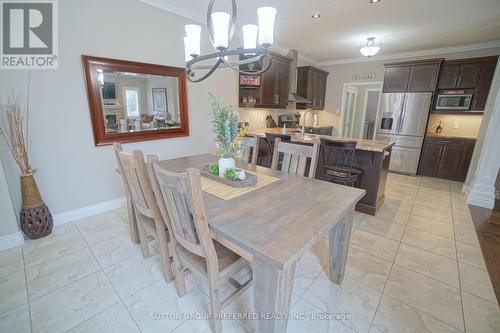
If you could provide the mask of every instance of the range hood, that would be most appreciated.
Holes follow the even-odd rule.
[[[290,64],[289,94],[289,99],[288,101],[293,103],[300,104],[309,104],[313,102],[302,96],[297,93],[297,78],[298,74],[297,72],[298,56],[298,52],[295,50],[289,50],[288,57],[292,60]]]

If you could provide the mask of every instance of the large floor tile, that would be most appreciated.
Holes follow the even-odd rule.
[[[405,225],[394,222],[390,222],[376,217],[371,216],[366,218],[362,221],[358,227],[358,229],[370,232],[398,241],[400,241],[405,229]]]
[[[487,271],[476,267],[461,263],[459,263],[460,281],[462,290],[469,293],[483,298],[491,302],[497,303],[497,301],[495,293],[493,289],[489,275]]]
[[[85,322],[70,330],[69,333],[89,333],[93,332],[120,333],[140,333],[140,331],[124,305],[121,302],[108,309]]]
[[[389,221],[403,224],[407,223],[410,215],[413,202],[403,202],[403,201],[387,197],[386,197],[382,206],[376,213],[376,217]]]
[[[460,292],[459,290],[443,283],[399,266],[395,265],[390,274],[384,293],[427,314],[435,317],[458,329],[463,330],[463,321]]]
[[[412,216],[418,216],[423,217],[431,220],[435,220],[444,223],[452,224],[453,220],[453,216],[451,210],[445,209],[447,208],[442,209],[433,207],[428,205],[419,203],[415,203],[412,210]]]
[[[455,225],[473,230],[475,230],[474,224],[471,216],[469,212],[469,214],[453,213],[453,221],[454,225]]]
[[[300,299],[291,310],[291,314],[292,318],[288,320],[287,333],[302,333],[306,332],[331,333],[354,333],[356,332],[340,321],[342,318],[338,314],[332,313],[325,313],[303,299]]]
[[[22,247],[18,246],[7,250],[0,251],[0,277],[2,277],[24,269],[24,264],[22,251]]]
[[[354,213],[353,222],[353,229],[357,228],[360,223],[367,217],[369,216],[369,215],[355,211]]]
[[[0,314],[0,332],[11,333],[31,333],[30,319],[29,312],[28,304],[26,303],[22,305]]]
[[[454,239],[454,232],[452,224],[446,223],[420,216],[416,215],[412,215],[408,222],[408,226],[424,231],[452,239]]]
[[[457,254],[459,261],[479,268],[486,269],[486,267],[482,253],[480,248],[479,248],[459,242],[456,242]]]
[[[101,218],[94,218],[89,220],[85,220],[81,221],[76,224],[86,242],[90,245],[98,243],[118,235],[129,235],[129,230],[127,225],[123,223],[123,219],[114,213],[113,213],[108,216]]]
[[[351,240],[350,243],[352,247],[357,249],[371,254],[384,260],[392,262],[396,254],[398,246],[398,242],[379,235],[357,229],[351,236]]]
[[[169,332],[181,324],[184,320],[186,315],[195,314],[208,305],[208,297],[201,292],[195,285],[186,279],[187,291],[186,295],[182,297],[178,297],[173,283],[168,284],[162,279],[124,300],[124,302],[135,321],[139,326],[142,332]]]
[[[104,268],[126,259],[133,258],[142,257],[139,245],[132,243],[129,236],[121,233],[121,235],[117,235],[102,242],[89,246],[92,252],[100,265]],[[152,253],[156,251],[154,248],[150,248]]]
[[[381,292],[384,287],[392,265],[392,262],[383,260],[361,251],[354,248],[349,249],[345,274],[353,279]]]
[[[408,225],[402,239],[402,243],[408,244],[431,252],[445,256],[451,258],[456,259],[456,254],[455,241],[449,238],[448,238],[430,233],[414,228]]]
[[[411,246],[405,244],[401,244],[396,257],[395,264],[399,265],[440,281],[454,287],[459,288],[459,279],[456,259],[452,259]]]
[[[500,312],[498,304],[489,302],[479,297],[463,292],[462,294],[464,309],[465,324],[467,333],[496,333],[500,332]]]
[[[339,320],[351,328],[361,333],[368,332],[379,301],[381,296],[380,292],[366,286],[346,276],[341,284],[337,284],[333,282],[327,277],[326,273],[322,273],[304,295],[303,299],[325,312],[335,314],[343,317]]]
[[[176,328],[171,333],[200,333],[211,332],[209,317],[209,308],[205,308],[200,311],[199,314],[201,318],[197,318],[189,319],[183,322]],[[229,318],[230,319],[222,319],[222,332],[235,333],[247,333],[247,331],[234,320]]]
[[[454,228],[455,234],[455,238],[457,242],[465,243],[465,244],[480,248],[480,244],[475,230],[461,227],[462,226],[455,225]]]
[[[83,277],[87,276],[101,269],[88,248],[80,250],[44,263],[32,266],[26,269],[28,292],[31,299],[39,297],[61,287],[65,286]]]
[[[450,187],[449,182],[450,181],[441,179],[435,178],[422,177],[420,184],[421,187],[426,188],[437,190],[441,191],[450,192]]]
[[[42,263],[82,249],[87,247],[80,233],[74,225],[66,225],[53,229],[55,230],[50,235],[44,238],[36,240],[29,240],[24,243],[24,259],[26,266],[29,266]]]
[[[0,278],[0,313],[5,312],[21,305],[28,302],[26,286],[25,274],[24,270],[22,270]]]
[[[293,291],[297,296],[301,297],[306,290],[313,282],[323,271],[324,267],[320,264],[314,261],[307,258],[302,258],[297,264],[294,282],[293,287]]]
[[[151,284],[163,278],[161,263],[159,253],[146,259],[139,257],[135,257],[121,261],[118,263],[104,268],[104,271],[111,283],[121,298],[123,299],[129,296]]]
[[[377,310],[370,332],[371,333],[399,333],[403,332],[412,333],[419,333],[423,332],[434,333],[459,333],[460,331],[414,308],[400,302],[386,295],[384,295]]]
[[[33,330],[35,332],[64,332],[89,319],[115,304],[119,302],[119,298],[113,289],[103,272],[98,272],[81,279],[71,284],[41,297],[31,301],[31,311]]]

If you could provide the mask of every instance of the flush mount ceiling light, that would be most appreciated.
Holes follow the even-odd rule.
[[[200,82],[207,78],[219,67],[227,67],[246,75],[258,75],[267,71],[271,65],[271,58],[269,52],[269,47],[273,44],[275,15],[277,11],[274,7],[262,7],[257,10],[258,21],[258,25],[248,24],[242,27],[243,32],[244,48],[229,50],[229,44],[234,34],[237,15],[237,8],[235,0],[231,0],[232,6],[231,13],[221,12],[213,12],[215,0],[210,0],[207,12],[207,24],[210,40],[215,52],[205,55],[200,55],[200,42],[201,26],[197,25],[191,24],[185,26],[186,36],[184,39],[187,75],[189,82]],[[260,62],[261,68],[255,71],[245,71],[240,69],[240,65],[248,64]],[[193,66],[197,63],[215,58],[215,64],[206,66],[200,64]],[[206,74],[196,79],[195,70],[209,70]],[[238,56],[238,61],[230,62],[228,56]],[[244,55],[246,59],[241,60],[240,55]]]
[[[370,0],[369,3],[373,3],[372,4],[380,2],[380,0]]]
[[[318,13],[314,14],[312,16],[313,19],[318,19],[322,16]]]
[[[370,57],[376,55],[380,49],[382,45],[380,42],[378,45],[375,45],[374,39],[376,38],[372,37],[368,37],[367,40],[366,46],[360,48],[360,51],[363,56]]]

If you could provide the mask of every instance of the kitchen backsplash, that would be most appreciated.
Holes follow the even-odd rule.
[[[269,109],[261,109],[239,108],[240,116],[240,121],[249,123],[251,129],[257,129],[266,127],[266,121],[265,119],[267,115],[271,115],[274,119],[277,124],[278,122],[278,116],[288,114],[295,114],[295,112],[287,110]],[[308,113],[306,124],[308,125],[312,125],[313,119],[313,114],[318,114],[318,119],[319,125],[326,126],[334,126],[337,122],[337,118],[336,114],[326,111],[312,111]],[[296,110],[302,114],[300,121],[302,125],[304,110]]]
[[[435,133],[440,121],[441,121],[441,126],[443,129],[442,135],[460,136],[471,137],[477,138],[481,123],[482,119],[482,115],[449,115],[431,114],[429,120],[427,132],[431,133]]]

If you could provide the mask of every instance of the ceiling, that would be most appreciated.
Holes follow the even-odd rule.
[[[478,43],[493,42],[486,45],[500,45],[500,0],[382,0],[374,5],[365,0],[237,0],[238,10],[238,29],[241,33],[241,25],[249,23],[257,23],[256,8],[265,5],[275,6],[278,10],[275,33],[275,44],[287,49],[296,49],[302,54],[318,62],[333,62],[347,59],[360,58],[359,48],[365,44],[367,37],[375,37],[377,42],[381,42],[383,46],[378,56],[452,47]],[[201,22],[205,22],[209,0],[140,0]],[[218,0],[215,9],[229,11],[230,0]],[[321,19],[311,19],[313,13],[321,13]]]

